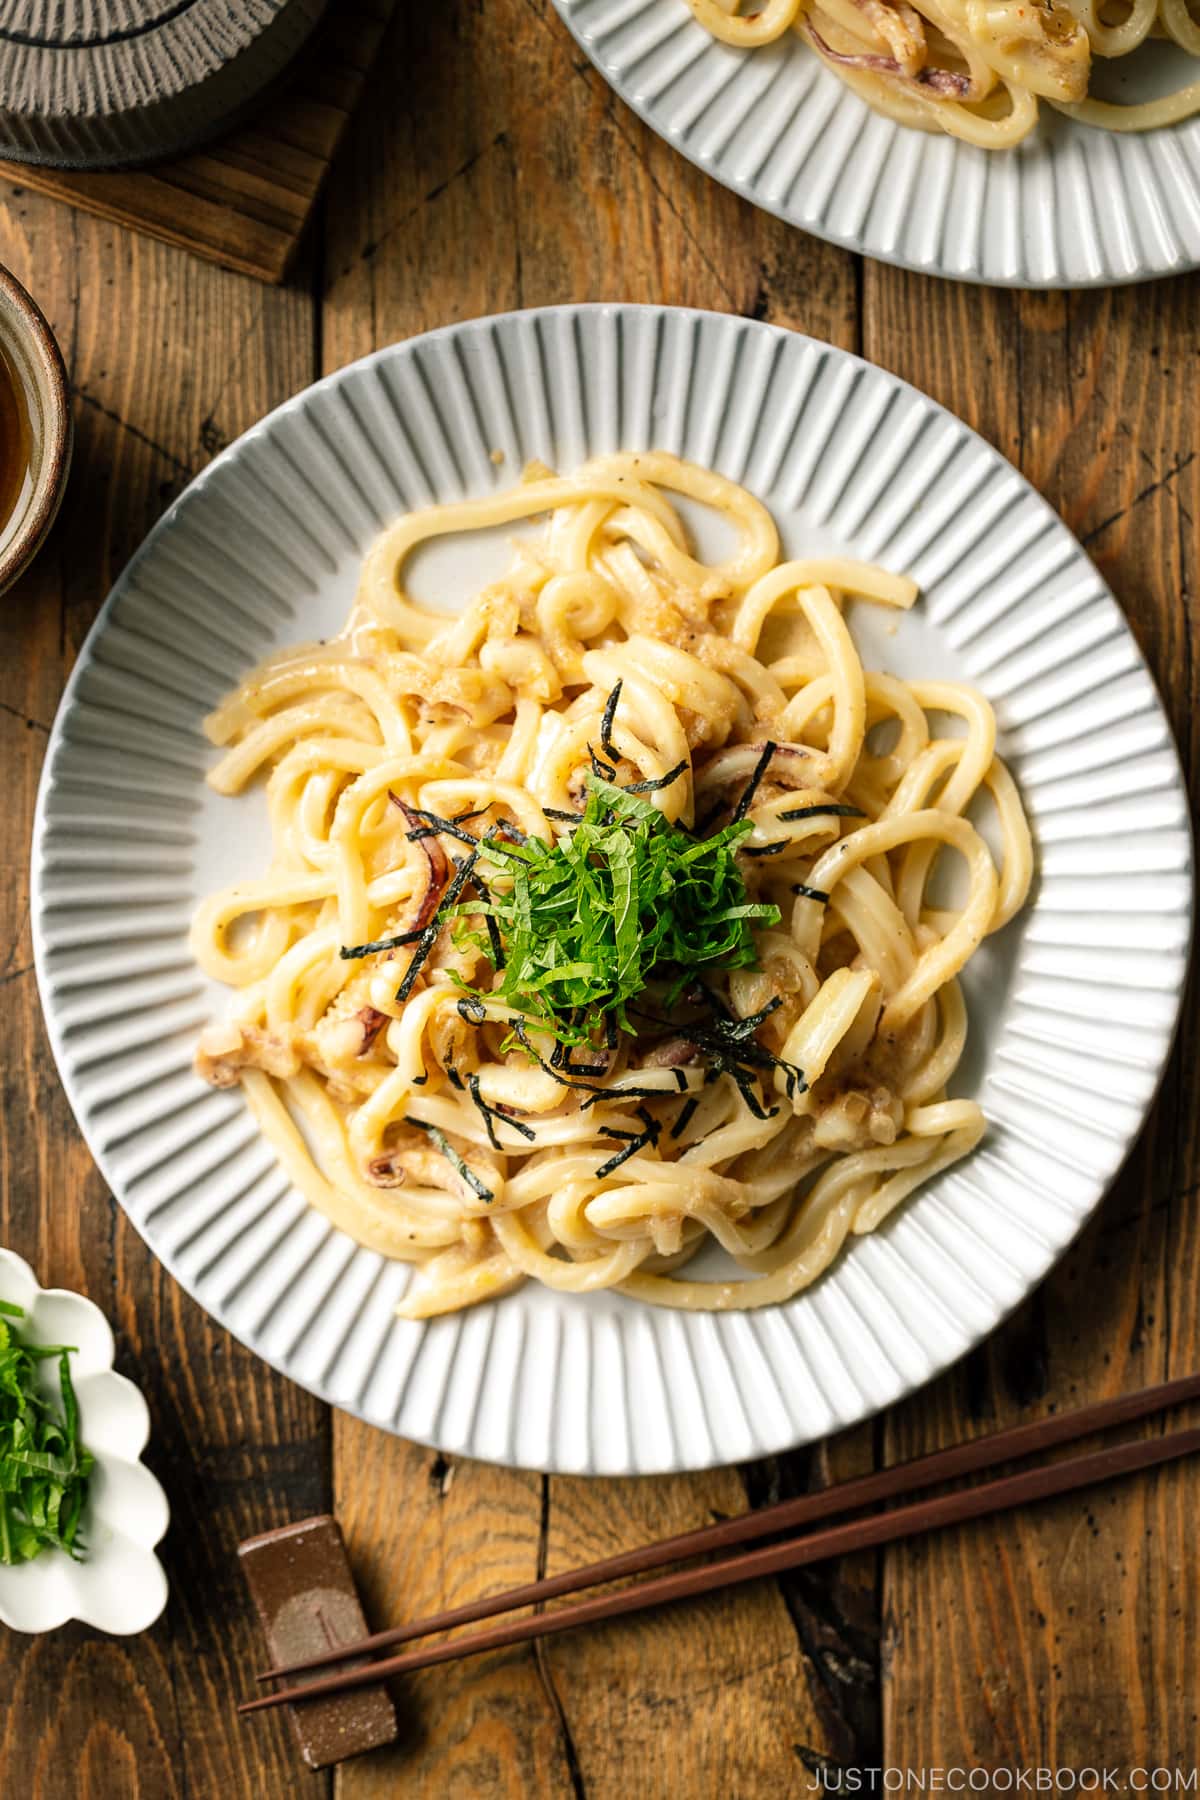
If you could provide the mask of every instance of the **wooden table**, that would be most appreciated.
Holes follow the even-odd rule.
[[[110,582],[164,507],[207,459],[286,395],[374,347],[461,317],[554,301],[618,299],[691,303],[799,327],[893,368],[968,420],[1028,474],[1081,537],[1115,588],[1164,690],[1193,784],[1200,755],[1196,519],[1200,498],[1200,282],[1191,277],[1108,293],[1025,295],[960,287],[861,262],[754,212],[648,134],[584,62],[546,0],[400,7],[299,275],[282,291],[265,288],[6,184],[0,190],[0,256],[37,294],[57,330],[72,377],[79,447],[63,517],[39,563],[0,606],[0,752],[6,777],[0,892],[0,1236],[50,1281],[86,1290],[115,1322],[121,1366],[146,1389],[155,1425],[149,1459],[171,1494],[171,1606],[155,1631],[126,1643],[75,1626],[36,1641],[0,1632],[0,1792],[43,1800],[273,1800],[286,1795],[738,1796],[806,1793],[822,1767],[1117,1769],[1200,1763],[1200,1585],[1196,1536],[1200,1467],[1178,1469],[658,1617],[428,1673],[403,1691],[404,1746],[322,1777],[303,1772],[283,1718],[239,1724],[232,1709],[263,1653],[233,1553],[241,1536],[334,1505],[343,1522],[374,1619],[409,1616],[980,1430],[1195,1368],[1200,1357],[1200,1150],[1196,1130],[1197,1007],[1191,1003],[1157,1112],[1123,1179],[1056,1272],[989,1344],[904,1406],[817,1451],[690,1478],[617,1482],[546,1478],[449,1460],[330,1413],[216,1328],[157,1267],[114,1203],[79,1138],[50,1059],[31,968],[27,855],[38,770],[64,679]]]

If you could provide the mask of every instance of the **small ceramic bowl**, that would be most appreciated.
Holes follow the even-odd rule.
[[[73,440],[72,416],[65,369],[59,348],[43,314],[26,290],[7,269],[0,265],[0,350],[11,371],[26,429],[25,479],[12,511],[0,523],[0,593],[7,589],[37,553],[52,525],[65,490]]]
[[[0,1567],[0,1624],[25,1632],[44,1632],[76,1619],[113,1634],[130,1635],[146,1629],[161,1615],[168,1595],[167,1580],[153,1549],[166,1531],[170,1513],[162,1487],[139,1460],[149,1434],[149,1412],[137,1387],[113,1370],[114,1339],[105,1318],[91,1301],[66,1290],[41,1290],[29,1266],[13,1253],[0,1248],[0,1298],[24,1310],[16,1330],[33,1342],[74,1344],[70,1370],[79,1405],[81,1441],[96,1459],[81,1527],[88,1553],[79,1563],[57,1550],[48,1550],[27,1563]]]

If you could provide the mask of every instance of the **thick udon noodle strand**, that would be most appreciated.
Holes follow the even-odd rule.
[[[535,468],[510,492],[405,516],[372,550],[344,636],[283,655],[257,671],[208,721],[223,755],[209,778],[219,793],[236,793],[264,770],[274,850],[270,869],[204,902],[194,922],[193,949],[204,970],[237,990],[230,1020],[205,1032],[197,1064],[216,1083],[242,1082],[251,1108],[291,1178],[318,1210],[364,1245],[421,1267],[402,1310],[416,1318],[470,1305],[531,1278],[575,1294],[610,1286],[676,1308],[738,1308],[780,1301],[815,1280],[850,1234],[874,1230],[913,1189],[974,1148],[985,1128],[978,1105],[948,1097],[967,1033],[958,975],[986,935],[1014,916],[1031,880],[1031,842],[1016,787],[996,755],[992,709],[974,690],[863,670],[843,610],[850,596],[904,609],[916,598],[910,580],[851,560],[781,561],[772,517],[743,487],[663,454],[603,456],[565,478]],[[495,978],[485,941],[437,923],[473,840],[503,822],[548,842],[571,829],[600,742],[621,786],[649,783],[657,809],[700,839],[740,809],[753,827],[736,852],[750,898],[775,904],[780,922],[755,927],[756,964],[710,978],[729,1026],[758,1017],[754,1079],[721,1071],[688,1036],[687,1014],[615,1034],[585,1077],[562,1073],[545,1032],[512,1044],[513,1005],[485,999]],[[511,568],[455,617],[422,607],[404,586],[410,552],[433,537],[537,520],[515,543]],[[681,496],[718,514],[733,548],[717,563],[698,558],[675,503]],[[686,1273],[690,1258],[711,1243],[741,1268],[736,1278],[704,1282]],[[967,811],[990,809],[1001,849],[999,868]],[[433,947],[410,976],[422,929]],[[463,982],[486,996],[464,1014]]]
[[[1135,104],[1111,104],[1088,95],[1094,59],[1125,57],[1151,37],[1170,40],[1191,55],[1200,56],[1200,23],[1191,0],[806,0],[770,0],[760,7],[737,0],[686,0],[700,23],[725,44],[744,49],[760,48],[795,30],[835,74],[877,110],[908,126],[945,132],[987,149],[1015,145],[1036,126],[1041,99],[1095,126],[1123,132],[1164,128],[1200,111],[1200,79],[1168,95]]]

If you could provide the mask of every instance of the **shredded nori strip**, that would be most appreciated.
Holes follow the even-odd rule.
[[[739,854],[750,857],[767,857],[780,854],[791,846],[791,839],[782,839],[763,846],[741,847]]]
[[[724,809],[724,802],[718,799],[696,822],[692,829],[692,835],[701,839],[705,837]]]
[[[745,818],[757,790],[778,747],[776,741],[768,740],[732,815],[731,823],[738,823]]]
[[[739,1040],[749,1036],[782,1005],[782,998],[776,995],[755,1013],[741,1018],[735,1018],[727,1012],[723,1021],[719,1023],[718,1028],[723,1034]]]
[[[473,1074],[468,1077],[468,1086],[473,1100],[483,1119],[488,1138],[493,1148],[499,1151],[503,1148],[496,1134],[491,1110],[480,1097],[478,1076]]]
[[[473,871],[478,858],[478,849],[460,863],[456,861],[456,875],[450,883],[434,917],[421,933],[410,964],[396,993],[397,1002],[406,1001],[419,973],[446,921],[449,911],[457,902]]]
[[[580,1111],[588,1111],[604,1100],[621,1101],[632,1098],[646,1100],[663,1100],[665,1090],[658,1088],[631,1086],[621,1087],[596,1087],[588,1089],[588,1097],[581,1102]]]
[[[547,806],[543,806],[542,810],[546,818],[560,822],[578,823],[585,816],[579,812],[571,812]]]
[[[352,946],[339,946],[339,958],[346,960],[361,958],[374,953],[407,946],[419,942],[426,928],[417,928],[397,935]]]
[[[799,883],[794,883],[791,890],[794,894],[823,904],[828,902],[830,896],[828,892]]]
[[[455,820],[445,818],[424,809],[414,807],[405,809],[413,816],[422,820],[423,825],[407,832],[405,836],[414,841],[430,836],[448,835],[472,846],[477,845],[480,840],[477,836],[468,832]]]
[[[601,749],[614,765],[620,762],[620,753],[612,741],[611,734],[623,684],[619,678],[607,699],[602,718],[600,740]]]
[[[600,1085],[587,1079],[571,1079],[563,1075],[538,1053],[530,1041],[524,1019],[513,1019],[511,1023],[514,1036],[539,1067],[561,1085],[587,1094],[591,1097],[582,1103],[585,1110],[598,1100],[634,1098],[645,1099],[660,1099],[663,1093],[662,1088],[614,1087]]]
[[[767,1118],[774,1114],[764,1111],[751,1085],[756,1072],[783,1070],[788,1097],[807,1091],[807,1080],[802,1070],[778,1057],[752,1036],[760,1024],[783,1004],[778,995],[757,1012],[742,1019],[736,1019],[704,984],[696,982],[713,1011],[710,1023],[688,1023],[681,1027],[708,1059],[707,1081],[725,1072],[736,1082],[748,1107],[756,1118]],[[671,1022],[651,1014],[641,1013],[650,1022],[669,1027]]]
[[[678,1139],[686,1129],[697,1109],[699,1104],[699,1098],[691,1095],[686,1101],[669,1133],[671,1139]]]
[[[595,1171],[596,1178],[601,1179],[612,1173],[641,1149],[649,1145],[656,1145],[661,1131],[661,1125],[643,1107],[638,1109],[638,1117],[643,1121],[644,1129],[641,1133],[633,1134],[601,1126],[601,1133],[610,1137],[628,1139],[624,1146]]]
[[[473,1026],[483,1025],[487,1017],[486,1006],[482,1000],[474,996],[469,996],[461,999],[457,1002],[457,1010],[461,1018],[467,1023]]]
[[[590,759],[592,773],[599,779],[614,783],[616,778],[616,768],[606,762],[602,762],[598,757],[593,746],[589,743],[587,747]]]
[[[403,1122],[426,1133],[472,1191],[481,1199],[487,1202],[494,1200],[494,1194],[454,1148],[441,1130],[431,1123],[406,1115]]]
[[[806,806],[782,812],[776,816],[781,821],[790,822],[823,815],[864,818],[870,816],[860,808],[848,804],[838,803],[826,803]]]
[[[776,1105],[768,1109],[763,1107],[754,1089],[752,1078],[747,1071],[732,1065],[728,1070],[735,1082],[748,1109],[756,1119],[765,1120],[777,1116],[779,1109]]]
[[[484,914],[485,924],[488,934],[490,950],[490,957],[494,967],[498,971],[503,971],[506,961],[498,924],[490,908]]]
[[[627,793],[638,795],[665,789],[687,772],[689,765],[688,760],[683,760],[661,777],[649,779],[628,785],[622,790]]]
[[[522,1121],[506,1114],[502,1114],[488,1105],[482,1098],[478,1073],[469,1073],[467,1079],[467,1086],[472,1100],[482,1115],[490,1143],[497,1150],[503,1152],[504,1147],[496,1136],[493,1119],[499,1117],[514,1130],[531,1142],[535,1141],[536,1132]]]
[[[595,1179],[602,1179],[611,1174],[634,1155],[649,1141],[645,1137],[639,1136],[616,1153],[595,1170]]]
[[[734,1027],[739,1035],[745,1033],[747,1029],[754,1030],[777,1011],[783,1004],[782,996],[776,994],[756,1012],[734,1021]]]

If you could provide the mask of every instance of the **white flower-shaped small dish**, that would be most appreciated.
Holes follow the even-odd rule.
[[[21,1565],[0,1567],[0,1624],[27,1633],[43,1632],[75,1619],[114,1634],[131,1635],[147,1629],[161,1614],[168,1595],[167,1579],[154,1550],[168,1528],[169,1508],[161,1485],[139,1459],[149,1436],[149,1412],[139,1389],[113,1369],[114,1341],[108,1322],[91,1300],[62,1289],[41,1289],[27,1263],[0,1247],[0,1299],[21,1308],[25,1316],[14,1325],[30,1342],[74,1344],[71,1373],[79,1404],[81,1440],[96,1459],[81,1528],[88,1554],[80,1562],[52,1549]],[[57,1365],[45,1364],[48,1391],[55,1391]]]

